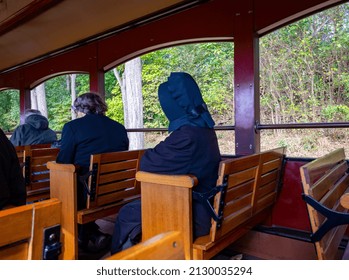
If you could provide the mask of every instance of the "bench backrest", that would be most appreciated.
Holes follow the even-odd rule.
[[[214,204],[215,212],[218,213],[221,211],[222,218],[219,222],[212,220],[211,235],[211,242],[220,238],[248,220],[253,216],[270,206],[275,202],[280,180],[285,152],[284,148],[273,149],[268,151],[246,156],[239,158],[225,160],[220,163],[219,176],[217,183],[218,186],[226,184],[225,191],[217,193]],[[220,205],[225,205],[224,209]]]
[[[226,185],[226,189],[216,194],[214,200],[214,209],[217,216],[223,218],[216,221],[213,218],[210,234],[196,239],[194,244],[192,238],[192,188],[198,184],[196,176],[184,175],[166,175],[144,172],[138,172],[136,176],[137,180],[141,181],[142,195],[142,238],[148,239],[155,235],[168,230],[179,231],[183,233],[186,258],[209,258],[223,249],[245,233],[251,228],[251,224],[246,224],[254,217],[261,212],[265,212],[275,201],[281,174],[285,152],[283,148],[273,150],[243,157],[225,160],[220,163],[219,176],[217,183],[218,189],[222,185]],[[204,256],[200,250],[212,249],[212,244],[224,238],[227,242],[220,242],[219,248]],[[259,217],[253,220],[253,224],[260,221]],[[198,248],[193,254],[193,246]]]
[[[315,202],[312,207],[308,202],[307,207],[316,248],[317,254],[319,259],[334,259],[341,241],[348,225],[335,226],[332,230],[328,227],[331,222],[331,217],[326,218],[321,207],[317,209],[313,207],[325,206],[326,208],[336,212],[346,213],[349,211],[341,205],[340,200],[343,194],[349,192],[349,184],[348,165],[345,159],[344,149],[342,148],[334,151],[304,165],[300,169],[305,199],[313,199]],[[322,231],[327,228],[329,231]]]
[[[107,260],[183,260],[185,259],[183,242],[181,233],[177,231],[169,231],[171,232],[162,233],[155,236],[149,239],[129,248],[125,250],[115,254],[107,258]]]
[[[34,149],[28,146],[24,151],[24,175],[27,192],[27,201],[30,202],[46,199],[50,197],[50,176],[49,171],[47,167],[47,162],[51,161],[55,161],[57,156],[59,152],[59,148],[46,148]]]
[[[34,145],[19,146],[15,146],[15,148],[19,162],[22,168],[23,166],[24,168],[24,150],[27,149],[33,149],[50,148],[51,146],[51,144],[32,144]]]
[[[117,213],[122,206],[131,201],[140,197],[140,188],[139,184],[135,179],[135,175],[138,169],[140,159],[145,150],[135,150],[101,154],[91,156],[91,170],[87,185],[90,194],[88,195],[87,204],[85,209],[77,210],[77,182],[78,167],[72,164],[61,164],[54,162],[49,162],[48,167],[50,170],[50,192],[51,196],[59,199],[62,203],[62,232],[64,244],[63,255],[64,259],[78,259],[78,237],[77,224],[83,224],[97,220]]]
[[[224,192],[219,192],[215,197],[215,203],[214,207],[216,213],[222,212],[218,215],[223,217],[219,222],[213,220],[211,230],[211,242],[221,237],[252,216],[254,194],[260,158],[258,154],[236,159],[226,160],[220,163],[218,185],[226,184],[226,188]]]
[[[44,201],[8,209],[0,211],[0,260],[21,260],[30,259],[32,260],[51,259],[44,254],[45,242],[45,231],[47,244],[55,244],[57,249],[55,256],[59,253],[60,249],[59,245],[60,239],[60,225],[61,203],[58,199],[50,199]],[[53,230],[58,230],[58,234],[51,235]],[[51,240],[47,240],[47,234],[51,236]]]
[[[90,175],[88,183],[89,193],[86,208],[100,207],[115,202],[124,200],[126,204],[134,196],[140,196],[140,184],[135,179],[136,172],[139,168],[139,161],[144,151],[135,150],[133,151],[129,151],[108,153],[93,155],[91,155],[90,171]]]

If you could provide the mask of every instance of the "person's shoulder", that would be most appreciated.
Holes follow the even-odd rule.
[[[29,125],[26,123],[22,124],[21,124],[16,127],[14,131],[17,131],[22,130],[30,126],[31,125]]]
[[[81,126],[81,121],[82,123],[81,119],[83,118],[78,118],[73,120],[72,120],[68,122],[63,125],[63,130],[71,129]]]
[[[109,122],[114,123],[112,124],[121,128],[124,128],[125,129],[124,125],[117,121],[110,118],[106,116],[103,116],[107,119],[108,119]]]

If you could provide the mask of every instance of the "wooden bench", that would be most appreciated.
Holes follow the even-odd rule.
[[[56,199],[50,199],[44,201],[0,211],[0,260],[26,260],[57,259],[61,251],[60,234],[60,226],[61,202]]]
[[[340,148],[302,166],[300,170],[304,192],[303,197],[306,202],[312,231],[310,238],[315,244],[318,259],[323,259],[328,260],[340,258],[338,255],[338,248],[345,234],[349,220],[349,216],[348,212],[349,206],[349,183],[348,164],[345,158],[344,148]]]
[[[283,148],[273,150],[243,157],[225,160],[220,163],[219,176],[217,183],[217,193],[214,197],[214,209],[215,217],[212,221],[211,231],[208,235],[200,237],[193,241],[192,216],[192,188],[196,186],[198,182],[196,177],[191,175],[163,175],[139,171],[136,175],[136,179],[141,182],[142,202],[142,237],[144,241],[164,231],[179,231],[183,233],[185,253],[187,259],[210,259],[243,235],[253,227],[267,218],[276,199],[279,185],[285,152]]]
[[[112,215],[117,213],[122,206],[135,199],[140,199],[140,186],[135,179],[135,175],[139,167],[139,161],[145,150],[135,150],[131,151],[126,151],[91,155],[90,168],[90,174],[88,182],[87,208],[77,211],[77,177],[78,167],[72,164],[59,164],[55,162],[49,162],[48,167],[50,170],[50,195],[62,201],[62,231],[64,244],[63,255],[64,259],[78,259],[78,237],[77,224],[83,224]]]
[[[47,162],[51,161],[55,161],[57,156],[59,152],[59,148],[36,148],[32,146],[26,146],[23,153],[24,161],[23,173],[27,192],[27,203],[31,203],[37,201],[50,198],[50,176],[49,171],[47,167]]]
[[[182,234],[177,231],[169,231],[171,232],[162,233],[155,236],[138,244],[118,253],[117,253],[105,259],[107,260],[184,260],[185,258],[183,241]]]
[[[51,146],[51,144],[35,144],[33,145],[19,146],[15,146],[15,148],[20,165],[23,169],[24,165],[24,153],[25,149],[33,149],[50,148]]]

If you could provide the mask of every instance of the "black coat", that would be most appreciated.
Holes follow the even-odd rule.
[[[76,164],[82,167],[88,167],[90,162],[90,155],[94,154],[127,150],[129,146],[129,141],[125,127],[121,124],[103,115],[93,114],[88,114],[83,117],[73,120],[64,125],[62,132],[60,151],[57,157],[57,162],[62,163],[71,163]]]
[[[18,126],[13,133],[10,139],[11,143],[16,146],[30,145],[35,144],[50,144],[57,140],[57,136],[55,132],[49,128],[49,123],[46,117],[36,114],[28,116],[25,120],[25,124]]]
[[[129,141],[125,127],[121,124],[103,115],[93,114],[88,114],[83,117],[71,121],[65,124],[62,131],[60,151],[55,162],[62,163],[71,163],[80,166],[79,175],[83,175],[88,171],[90,163],[90,155],[95,154],[128,150],[129,145]],[[78,210],[85,208],[86,204],[87,193],[83,183],[80,181],[81,177],[79,177],[77,194],[78,198]]]
[[[15,149],[2,130],[0,128],[0,209],[7,205],[22,205],[26,203],[26,190],[24,180],[20,166]]]
[[[214,130],[210,128],[204,128],[193,126],[183,126],[173,132],[163,141],[158,144],[155,148],[147,150],[141,159],[140,168],[143,171],[164,174],[190,174],[195,175],[198,179],[199,184],[195,187],[195,191],[200,192],[206,192],[215,187],[218,176],[219,163],[221,159],[217,138]],[[120,209],[115,224],[112,241],[111,252],[113,254],[127,248],[137,242],[138,238],[141,233],[141,200],[136,200],[127,204]],[[211,217],[204,205],[194,199],[193,204],[194,238],[208,234],[211,226]]]
[[[221,159],[217,138],[214,130],[210,128],[204,128],[193,126],[183,126],[172,133],[164,141],[159,143],[154,149],[147,150],[142,158],[140,168],[141,170],[151,172],[163,174],[190,174],[195,175],[198,179],[198,184],[193,190],[197,192],[207,192],[216,186],[216,182],[218,177],[218,173],[219,163]],[[209,233],[210,226],[210,215],[205,207],[199,202],[194,199],[193,203],[194,237],[201,236]]]

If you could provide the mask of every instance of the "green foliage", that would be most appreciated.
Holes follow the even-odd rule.
[[[347,19],[349,12],[349,4],[344,4],[306,18],[267,35],[260,40],[261,104],[266,106],[261,108],[261,121],[265,123],[296,122],[316,122],[336,120],[347,120],[346,114],[341,104],[348,104],[349,100],[349,27]],[[335,106],[327,108],[328,104]]]
[[[106,100],[106,102],[108,106],[108,110],[106,114],[109,117],[123,124],[124,124],[123,101],[122,103],[122,100],[120,95],[118,96],[114,96],[111,98]]]
[[[0,92],[0,116],[1,114],[0,122],[0,126],[2,130],[7,131],[12,131],[19,123],[19,91],[15,90],[6,90]]]
[[[166,127],[168,122],[160,107],[157,96],[157,91],[160,84],[165,81],[171,72],[184,71],[192,75],[200,87],[203,97],[217,123],[222,123],[222,115],[230,116],[229,112],[234,109],[232,108],[233,86],[233,44],[229,42],[227,43],[210,43],[192,44],[169,48],[150,53],[142,56],[143,66],[142,74],[143,84],[144,110],[144,122],[146,127]],[[225,120],[229,125],[232,122],[231,118]]]
[[[349,121],[349,107],[345,105],[329,105],[322,109],[322,114],[325,120],[323,121],[328,122],[338,122]]]
[[[279,139],[278,146],[279,147],[287,147],[288,145],[286,140],[282,139],[280,141]]]
[[[48,117],[50,124],[51,129],[60,131],[65,123],[71,120],[71,104],[72,104],[70,88],[70,75],[62,75],[53,78],[45,82],[45,86],[46,96],[48,111]],[[76,92],[77,96],[88,91],[89,91],[89,78],[87,74],[76,74]]]

